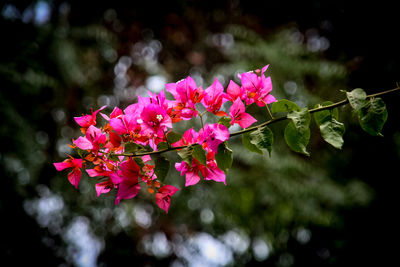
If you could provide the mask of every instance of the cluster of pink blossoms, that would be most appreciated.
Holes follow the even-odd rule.
[[[206,124],[197,132],[192,128],[186,131],[179,140],[173,143],[169,143],[167,136],[172,132],[173,124],[183,120],[188,120],[201,116],[196,106],[203,105],[206,111],[221,117],[225,117],[232,125],[237,124],[245,129],[257,121],[254,117],[244,111],[246,106],[255,103],[261,107],[276,101],[270,93],[272,89],[271,78],[264,75],[268,65],[260,70],[240,74],[241,87],[231,80],[225,93],[221,82],[216,79],[211,86],[205,90],[197,86],[195,82],[190,76],[176,83],[166,84],[166,91],[172,94],[174,100],[168,100],[162,90],[158,95],[149,92],[149,97],[138,97],[138,102],[129,106],[123,111],[116,106],[109,116],[100,112],[107,107],[104,106],[90,114],[74,118],[84,135],[74,140],[71,148],[78,149],[81,159],[70,157],[62,162],[53,163],[57,170],[72,169],[68,176],[69,182],[77,188],[81,178],[81,169],[85,167],[87,174],[91,177],[98,177],[99,181],[96,185],[97,196],[117,189],[115,204],[119,203],[121,199],[129,199],[135,197],[141,189],[141,183],[147,185],[147,189],[150,194],[155,194],[156,204],[168,213],[172,195],[179,190],[171,185],[164,185],[157,176],[154,152],[160,143],[166,143],[168,151],[197,144],[205,151],[206,159],[201,162],[193,156],[189,162],[185,161],[175,164],[175,168],[186,178],[185,186],[195,185],[201,180],[200,173],[204,180],[212,180],[226,184],[225,172],[218,167],[215,156],[218,152],[218,146],[229,139],[230,134],[227,127],[222,124]],[[107,121],[103,127],[96,127],[98,112]],[[220,109],[226,101],[232,102],[228,114]],[[126,148],[133,145],[137,148],[141,148],[140,153],[129,153]]]

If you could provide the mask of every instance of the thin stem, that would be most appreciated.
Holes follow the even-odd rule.
[[[239,135],[256,130],[259,128],[281,121],[288,119],[287,116],[277,118],[273,118],[270,120],[255,126],[244,129],[230,134],[230,138],[231,137]],[[172,147],[161,150],[148,152],[138,153],[126,153],[116,154],[116,155],[137,157],[141,156],[159,154],[184,148],[190,145],[184,145],[186,146]],[[309,112],[312,113],[324,110],[332,109],[349,103],[348,99],[345,99],[327,106],[323,106],[316,108],[310,109]],[[396,88],[369,95],[367,97],[368,99],[398,91],[400,90],[400,86],[396,87]],[[202,118],[202,114],[199,114],[201,119],[202,127],[204,127]],[[103,153],[107,152],[99,151]]]
[[[204,113],[199,113],[200,121],[201,119],[201,124],[202,128],[204,128],[203,117]]]
[[[268,105],[267,104],[264,100],[261,100],[265,105],[267,109],[269,115],[271,119],[275,119],[274,118],[270,110]]]

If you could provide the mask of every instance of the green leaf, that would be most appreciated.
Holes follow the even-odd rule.
[[[78,154],[81,158],[85,158],[88,153],[86,150],[83,150],[79,148],[77,148],[77,152]]]
[[[221,124],[227,127],[228,129],[231,125],[231,118],[229,117],[222,117],[218,120],[218,124]]]
[[[334,118],[332,117],[330,121],[326,121],[318,127],[320,127],[321,134],[323,138],[326,142],[330,144],[334,147],[338,149],[342,148],[344,142],[343,137],[344,131],[345,133],[345,128],[343,123],[339,122]]]
[[[299,106],[293,102],[285,99],[282,99],[278,101],[273,103],[271,108],[271,112],[274,113],[285,112],[287,113],[293,111],[299,111],[301,110]]]
[[[374,136],[382,136],[381,132],[384,125],[387,119],[388,115],[384,101],[380,98],[372,98],[367,104],[360,109],[358,115],[360,124],[363,130],[370,134]]]
[[[182,160],[186,162],[191,166],[192,162],[193,155],[192,154],[193,148],[192,146],[188,146],[188,147],[183,148],[179,151],[177,153],[182,159]]]
[[[325,122],[330,120],[332,117],[337,120],[339,119],[339,112],[337,108],[333,108],[335,109],[328,110],[324,110],[313,113],[313,115],[314,119],[318,126],[319,126]],[[330,101],[326,101],[321,104],[316,105],[315,108],[327,106],[334,104]]]
[[[139,168],[143,168],[145,165],[141,157],[136,157],[132,159],[141,167]]]
[[[231,168],[233,160],[233,151],[228,147],[227,142],[223,142],[218,146],[218,150],[216,155],[215,153],[215,157],[217,164],[218,168],[224,171],[226,171],[230,168]]]
[[[342,137],[345,131],[344,125],[338,121],[339,114],[337,108],[330,110],[324,110],[317,112],[313,114],[315,120],[320,129],[321,134],[324,140],[336,148],[341,149],[344,142]],[[315,107],[319,107],[328,106],[334,103],[333,102],[327,101]]]
[[[257,146],[252,143],[251,142],[251,137],[249,133],[244,133],[242,136],[242,143],[249,151],[257,153],[263,155],[263,151],[257,147]]]
[[[288,145],[293,151],[304,154],[310,156],[306,149],[308,143],[310,138],[310,130],[309,126],[311,118],[310,114],[308,109],[304,109],[300,111],[294,111],[290,112],[287,116],[291,120],[286,127],[284,132],[285,140]]]
[[[157,144],[157,150],[163,150],[168,149],[168,144],[164,142],[161,142]]]
[[[194,158],[200,162],[201,164],[206,165],[207,160],[206,157],[206,152],[203,148],[202,146],[197,144],[193,146],[192,154]]]
[[[143,146],[140,145],[133,142],[130,142],[125,144],[125,153],[134,153],[138,151],[143,149]]]
[[[118,162],[119,160],[118,155],[113,153],[112,153],[108,155],[108,159],[114,161],[114,162]]]
[[[355,89],[350,92],[346,92],[347,97],[351,106],[353,109],[358,110],[364,106],[365,106],[367,102],[366,98],[367,96],[364,90],[362,89],[358,88],[356,89]]]
[[[167,136],[167,140],[170,144],[174,143],[178,141],[182,138],[182,135],[178,133],[172,131],[168,133]]]
[[[155,159],[155,166],[154,171],[159,181],[163,182],[167,176],[168,172],[170,168],[170,161],[164,156],[157,156]]]
[[[250,142],[254,145],[259,149],[266,149],[269,153],[270,157],[271,155],[273,140],[273,134],[271,130],[266,126],[264,126],[250,133]]]
[[[309,141],[310,137],[310,129],[307,130],[303,132],[299,132],[292,121],[286,126],[284,133],[285,140],[288,145],[293,151],[304,154],[308,156],[309,156],[309,154],[306,149],[306,147]]]

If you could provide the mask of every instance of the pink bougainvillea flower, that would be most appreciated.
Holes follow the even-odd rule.
[[[88,150],[88,149],[92,150],[97,151],[100,149],[100,145],[102,144],[104,145],[107,139],[107,136],[99,129],[92,125],[87,129],[85,137],[80,137],[73,142],[77,147],[84,150]]]
[[[156,194],[156,202],[159,207],[164,210],[168,213],[171,201],[171,196],[175,194],[179,189],[173,186],[169,185],[164,185],[166,186],[161,187]]]
[[[234,102],[230,108],[229,113],[230,113],[231,121],[231,125],[235,124],[233,123],[238,123],[242,128],[246,128],[253,124],[253,123],[257,121],[256,119],[249,114],[245,112],[245,106],[242,101],[238,98]]]
[[[172,144],[173,147],[185,146],[186,145],[194,144],[199,142],[199,135],[192,127],[185,132],[180,140]]]
[[[100,113],[101,116],[107,121],[111,120],[109,119],[115,118],[121,115],[123,115],[123,111],[119,108],[117,107],[116,106],[110,114],[110,116],[105,115],[107,114]]]
[[[140,166],[136,164],[136,162],[132,159],[128,158],[128,160],[121,163],[120,166],[121,170],[116,173],[111,173],[110,176],[112,183],[118,186],[118,192],[115,200],[115,204],[118,205],[121,199],[129,199],[135,197],[138,193],[140,189],[139,179],[140,171]]]
[[[198,88],[194,80],[189,75],[187,78],[176,83],[172,83],[166,84],[166,90],[174,96],[175,100],[174,105],[174,109],[179,111],[180,117],[185,120],[189,120],[193,117],[196,117],[198,113],[195,107],[195,104],[200,102],[204,95],[204,90],[200,87]]]
[[[217,78],[216,78],[211,86],[206,89],[205,92],[204,96],[201,102],[203,104],[207,111],[219,116],[227,116],[227,115],[224,111],[220,111],[222,104],[227,101],[227,98],[222,85],[218,80]]]
[[[192,159],[191,167],[187,162],[183,161],[179,163],[175,163],[175,167],[181,174],[181,176],[185,176],[186,181],[185,182],[185,187],[197,184],[200,180],[200,172],[205,180],[213,180],[217,182],[222,182],[226,185],[225,178],[225,173],[220,169],[219,169],[215,160],[215,153],[210,151],[207,155],[207,161],[206,165],[199,163],[196,159]]]
[[[197,160],[193,159],[191,167],[187,162],[183,161],[179,163],[175,163],[175,169],[181,173],[181,176],[185,176],[186,181],[185,183],[185,187],[197,184],[200,180],[199,170],[200,172],[202,167],[203,166]]]
[[[141,118],[143,122],[142,127],[144,134],[154,134],[156,135],[161,134],[162,137],[164,131],[168,128],[172,128],[172,123],[171,119],[164,108],[156,104],[149,104],[144,107],[141,114]]]
[[[243,99],[244,99],[247,105],[256,102],[258,106],[265,106],[265,104],[269,104],[277,100],[269,93],[272,91],[272,83],[270,77],[266,78],[264,74],[267,69],[269,65],[262,67],[261,74],[259,69],[254,72],[247,72],[240,75],[243,91],[244,89],[244,95]],[[256,75],[260,74],[260,76]]]
[[[199,134],[202,141],[202,142],[206,141],[208,146],[213,152],[217,153],[217,151],[218,145],[227,140],[228,140],[230,135],[227,127],[221,124],[215,123],[217,124],[206,124],[205,127],[200,130]]]
[[[77,188],[81,178],[81,169],[83,164],[83,160],[81,159],[76,159],[72,157],[68,159],[67,159],[62,162],[57,163],[53,163],[58,172],[68,168],[72,168],[72,170],[68,175],[68,179],[71,184],[76,188]]]
[[[233,81],[231,80],[227,88],[227,95],[226,95],[228,99],[232,102],[233,102],[238,98],[242,98],[243,94],[244,94],[244,90],[238,85]]]
[[[226,177],[224,171],[218,168],[215,158],[215,153],[210,151],[207,155],[207,160],[206,167],[202,169],[202,174],[204,178],[204,180],[213,180],[217,182],[223,182],[226,186]]]
[[[110,192],[114,187],[114,184],[111,179],[107,179],[106,181],[98,183],[96,183],[95,187],[97,194],[98,198],[101,194]]]
[[[79,125],[83,128],[85,129],[92,125],[96,125],[96,123],[97,113],[102,110],[106,108],[108,106],[104,106],[99,109],[95,111],[90,114],[84,115],[80,117],[74,117],[74,119],[77,123]]]

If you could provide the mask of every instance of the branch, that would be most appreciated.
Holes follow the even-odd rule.
[[[230,138],[231,137],[254,131],[262,127],[281,121],[288,119],[287,116],[282,116],[284,117],[275,118],[255,126],[244,129],[230,134]],[[171,147],[166,149],[155,151],[139,153],[126,153],[116,154],[117,156],[121,155],[122,156],[137,157],[141,156],[159,154],[184,148],[190,145],[185,145],[187,146]],[[327,110],[331,109],[348,104],[350,102],[346,99],[326,106],[320,107],[308,110],[311,113],[318,112],[323,110]],[[378,96],[384,95],[395,92],[400,90],[400,87],[396,87],[396,88],[369,95],[367,95],[367,100]]]

